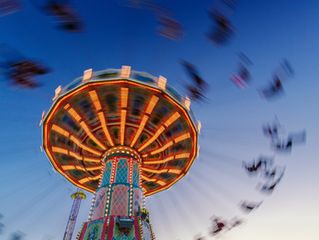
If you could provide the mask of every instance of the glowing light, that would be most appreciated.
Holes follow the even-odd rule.
[[[52,151],[54,152],[61,153],[67,155],[68,155],[77,159],[78,160],[84,161],[87,162],[93,162],[100,163],[101,161],[100,159],[94,158],[84,157],[80,155],[79,155],[76,153],[67,149],[61,148],[62,147],[52,146]]]
[[[56,132],[66,137],[69,137],[70,135],[71,134],[67,131],[58,126],[59,125],[53,124],[52,128],[51,129]]]
[[[121,110],[121,121],[120,132],[121,136],[120,136],[121,138],[120,139],[121,145],[124,145],[125,128],[126,116],[126,110]]]
[[[121,72],[120,77],[123,78],[129,78],[130,76],[131,71],[131,67],[129,66],[125,66],[123,65],[121,69]]]
[[[127,107],[128,95],[128,88],[126,88],[122,87],[121,90],[121,108],[125,108]]]
[[[145,125],[149,118],[147,115],[144,115],[142,119],[138,129],[134,137],[134,138],[131,143],[130,146],[133,147],[136,142],[138,138],[142,132],[145,126]]]
[[[85,70],[83,76],[82,82],[85,82],[91,79],[92,77],[92,68]]]
[[[163,186],[167,183],[161,180],[157,180],[159,181],[156,181],[156,183],[162,186]]]
[[[68,150],[58,147],[54,146],[52,146],[52,151],[58,153],[60,153],[68,155]]]
[[[132,147],[134,146],[138,138],[142,132],[149,118],[147,115],[143,115],[140,125],[130,145]],[[159,99],[157,96],[153,95],[152,96],[146,108],[145,113],[150,115],[156,105]]]
[[[187,110],[190,111],[190,107],[191,101],[187,96],[184,101],[184,105]]]
[[[94,177],[88,177],[80,179],[78,182],[82,184],[90,181],[96,180],[100,178],[100,175],[98,175]]]
[[[84,122],[83,120],[80,124],[80,125],[87,134],[101,149],[106,150],[106,147],[92,134],[88,127]]]
[[[97,112],[101,110],[102,108],[97,94],[95,90],[91,91],[89,91],[89,95]]]
[[[172,116],[170,116],[168,120],[165,120],[167,121],[163,124],[167,127],[168,127],[180,117],[180,114],[177,112],[175,112]]]
[[[54,101],[59,97],[59,96],[62,90],[62,88],[60,84],[55,90],[55,95],[53,99],[51,100]]]
[[[169,142],[160,148],[152,152],[151,151],[151,155],[154,155],[165,150],[169,147],[173,145],[173,141],[171,141]]]
[[[190,133],[186,133],[180,136],[175,138],[174,141],[176,143],[177,143],[186,139],[190,138]]]
[[[165,127],[161,126],[153,136],[142,146],[138,149],[139,152],[146,148],[148,146],[157,139],[160,134],[165,130]],[[170,116],[165,122],[164,125],[167,127],[171,125],[174,122],[180,117],[180,114],[177,112],[176,112]]]
[[[99,100],[98,96],[95,90],[89,92],[89,97],[90,95],[91,101],[92,101],[96,111],[97,113],[98,111],[97,115],[101,124],[103,131],[106,137],[106,138],[111,146],[114,146],[114,144],[107,127],[105,117],[103,113],[104,112],[101,112],[102,109],[101,104]]]
[[[101,166],[90,167],[84,168],[80,166],[72,165],[62,165],[61,168],[66,171],[69,170],[73,170],[77,169],[75,170],[85,171],[89,171],[100,170],[101,168]]]
[[[68,138],[72,141],[77,145],[83,149],[96,155],[100,156],[102,153],[98,151],[92,149],[88,147],[81,143],[78,139],[73,136],[67,131],[55,124],[54,123],[51,129],[60,134]]]
[[[68,113],[78,122],[80,122],[81,118],[82,119],[78,113],[72,108],[70,108],[69,110],[68,108]]]
[[[165,90],[166,86],[167,79],[164,77],[160,75],[158,78],[157,83],[158,87],[164,90]]]
[[[169,156],[171,157],[168,157],[163,160],[149,161],[145,161],[142,163],[147,164],[160,164],[168,162],[172,160],[174,160],[174,156]]]
[[[168,172],[171,173],[177,174],[181,173],[181,170],[179,169],[169,169]]]
[[[103,131],[107,139],[111,146],[114,146],[114,144],[111,136],[108,130],[106,123],[105,117],[103,112],[99,112],[98,115],[100,121],[102,126]]]
[[[78,122],[82,128],[86,133],[101,149],[106,150],[106,147],[93,135],[88,127],[84,121],[82,121],[82,119],[80,115],[73,109],[75,108],[70,107],[67,111],[74,119],[74,120]],[[64,106],[67,107],[67,106],[68,105]]]
[[[148,146],[154,141],[158,138],[158,137],[165,129],[162,125],[153,136],[142,146],[138,149],[139,152],[146,148]]]
[[[188,158],[190,155],[190,153],[180,153],[182,154],[178,154],[175,156],[175,160],[176,159]]]
[[[150,182],[154,182],[157,180],[153,178],[148,178],[148,177],[142,174],[141,173],[141,178],[146,181]]]
[[[97,151],[91,148],[86,146],[79,141],[79,140],[72,135],[70,136],[70,140],[74,142],[77,145],[83,149],[96,155],[99,156],[103,153],[98,151]]]
[[[166,172],[171,173],[178,174],[182,171],[179,169],[158,169],[160,170],[146,168],[142,167],[141,169],[147,172],[155,173],[157,174],[164,173],[168,173]]]
[[[159,99],[157,96],[153,95],[152,96],[146,108],[145,113],[147,114],[151,114]]]
[[[161,164],[177,159],[188,158],[190,155],[190,153],[180,153],[182,154],[178,154],[174,156],[170,156],[162,160],[156,160],[146,161],[148,160],[143,161],[143,164],[151,164],[149,165],[156,164]]]

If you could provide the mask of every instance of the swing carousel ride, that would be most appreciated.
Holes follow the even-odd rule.
[[[167,84],[163,76],[155,77],[143,72],[131,71],[130,66],[123,66],[122,69],[111,69],[95,72],[90,69],[85,71],[83,75],[64,88],[58,87],[51,108],[44,118],[43,123],[43,143],[45,151],[55,169],[72,183],[77,186],[94,194],[88,220],[83,226],[81,231],[78,235],[78,239],[155,239],[149,219],[148,212],[145,208],[144,196],[148,196],[169,188],[187,173],[197,155],[198,149],[198,135],[200,128],[200,123],[196,121],[190,108],[190,100],[182,96],[173,88]]]

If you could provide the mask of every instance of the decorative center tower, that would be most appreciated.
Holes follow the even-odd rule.
[[[79,240],[118,240],[122,239],[139,240],[150,240],[155,239],[149,220],[149,215],[144,205],[144,197],[166,189],[170,187],[187,173],[197,154],[197,141],[200,125],[195,119],[190,109],[190,100],[181,96],[176,90],[166,84],[166,78],[161,76],[157,78],[146,73],[133,71],[127,65],[120,69],[110,69],[93,73],[91,69],[85,71],[83,76],[75,80],[64,88],[60,87],[56,89],[53,106],[43,119],[43,142],[44,148],[53,166],[73,184],[94,194],[88,220],[78,235]]]

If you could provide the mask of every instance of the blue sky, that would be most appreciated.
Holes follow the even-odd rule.
[[[22,90],[10,87],[1,75],[0,81],[1,125],[0,154],[0,211],[4,216],[5,230],[0,239],[7,239],[10,233],[18,230],[24,232],[28,240],[62,239],[63,234],[72,202],[70,195],[76,188],[52,169],[44,153],[40,152],[41,130],[38,126],[42,111],[49,109],[55,88],[60,84],[66,85],[88,68],[99,70],[130,65],[133,69],[167,77],[169,83],[184,93],[181,82],[188,80],[179,63],[180,58],[195,63],[203,78],[210,84],[207,103],[192,105],[194,112],[203,125],[200,141],[201,151],[188,175],[169,190],[149,197],[146,202],[151,214],[152,224],[158,240],[191,240],[196,233],[206,233],[210,223],[209,216],[216,215],[229,219],[236,216],[246,220],[243,225],[224,234],[221,239],[251,240],[278,239],[316,239],[319,235],[317,225],[319,191],[317,186],[318,180],[318,146],[319,139],[318,116],[318,77],[319,2],[315,0],[300,1],[258,1],[240,0],[236,11],[231,19],[236,28],[235,38],[226,46],[216,47],[203,37],[212,25],[206,10],[212,6],[213,1],[203,0],[198,5],[193,1],[164,0],[160,4],[172,10],[173,17],[182,23],[186,31],[185,36],[181,41],[172,41],[156,34],[157,20],[150,11],[122,7],[120,0],[101,1],[73,1],[85,23],[85,32],[76,34],[69,34],[57,30],[53,21],[35,8],[31,3],[36,1],[24,1],[24,10],[0,18],[1,41],[20,51],[24,55],[47,64],[53,71],[40,79],[44,86],[34,90]],[[261,126],[265,123],[273,120],[276,115],[284,126],[284,133],[307,129],[307,144],[294,148],[291,155],[276,154],[275,160],[278,165],[286,166],[285,177],[271,196],[260,194],[256,189],[259,182],[258,178],[249,178],[241,167],[241,162],[250,160],[262,154],[274,155],[268,140],[262,135]],[[256,89],[266,85],[271,78],[271,73],[284,57],[288,59],[295,70],[295,76],[285,83],[285,95],[275,101],[268,102],[260,98]],[[229,74],[236,69],[236,53],[243,51],[255,64],[251,68],[253,79],[250,89],[240,90],[229,80]],[[240,200],[264,201],[260,208],[249,215],[243,215],[237,207]],[[82,204],[76,228],[76,233],[88,216],[91,194]]]

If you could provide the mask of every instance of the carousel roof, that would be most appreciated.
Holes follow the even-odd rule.
[[[197,155],[197,142],[199,127],[195,120],[189,107],[190,103],[189,99],[183,97],[174,89],[166,84],[166,79],[161,76],[157,78],[146,73],[133,71],[128,66],[123,66],[122,69],[110,69],[94,73],[90,70],[85,71],[83,76],[77,79],[64,88],[57,88],[52,107],[43,119],[43,140],[44,148],[51,162],[57,171],[78,187],[93,192],[97,189],[102,171],[102,163],[108,150],[117,147],[127,147],[131,154],[139,155],[138,158],[141,165],[142,188],[147,196],[168,188],[185,175]]]

